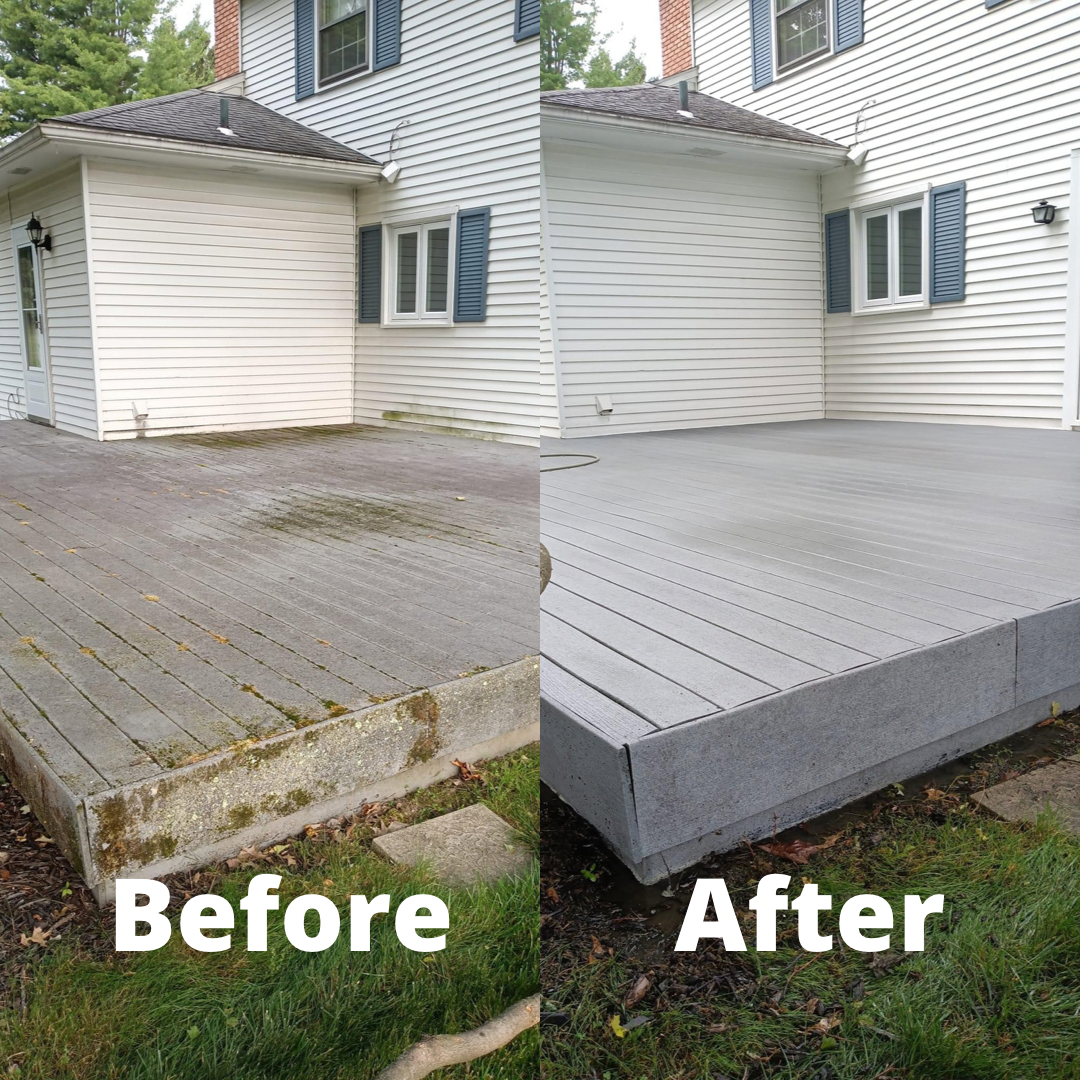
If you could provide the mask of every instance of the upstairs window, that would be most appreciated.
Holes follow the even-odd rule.
[[[451,220],[442,220],[394,227],[390,235],[390,281],[392,285],[389,316],[392,322],[414,323],[424,321],[449,322]]]
[[[368,69],[368,0],[318,0],[318,28],[319,84],[324,85]]]
[[[778,70],[782,71],[805,60],[828,51],[830,47],[830,32],[828,11],[831,0],[775,0],[776,11],[775,15],[777,58]]]

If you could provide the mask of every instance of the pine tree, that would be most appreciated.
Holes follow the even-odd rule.
[[[150,41],[146,62],[138,76],[137,97],[148,98],[170,94],[212,82],[214,77],[209,27],[195,15],[185,27],[178,28],[171,13],[173,5],[169,3],[155,27]]]
[[[610,35],[597,34],[597,0],[541,0],[541,90],[562,89],[576,83],[591,87],[639,84],[645,81],[646,69],[644,61],[636,55],[634,42],[624,57],[614,61],[606,47]]]
[[[0,0],[0,141],[24,131],[42,120],[198,85],[213,79],[207,29],[195,20],[179,31],[168,13],[172,4],[161,10],[161,0]],[[155,31],[155,19],[164,14]],[[152,69],[144,80],[144,69]]]

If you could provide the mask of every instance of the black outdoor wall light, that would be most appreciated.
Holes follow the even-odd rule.
[[[1054,222],[1056,214],[1056,206],[1043,199],[1037,206],[1032,208],[1033,217],[1036,224],[1043,224],[1048,225]]]
[[[49,235],[44,235],[44,230],[40,221],[36,218],[36,214],[32,214],[31,218],[26,225],[26,231],[31,241],[35,248],[43,249],[49,253],[52,249],[52,237]]]

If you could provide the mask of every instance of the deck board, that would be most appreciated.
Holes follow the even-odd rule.
[[[475,681],[478,715],[495,717],[498,705],[483,673],[515,670],[538,651],[535,451],[527,447],[355,426],[177,437],[99,444],[25,422],[0,428],[0,739],[19,740],[14,762],[38,761],[64,785],[56,805],[102,797],[258,740],[292,733],[436,687],[462,713],[462,728],[484,741],[486,719],[470,725],[467,695],[453,687]],[[520,699],[502,723],[522,725]]]
[[[920,753],[957,754],[983,734],[1023,724],[1048,694],[1080,685],[1080,436],[1070,432],[880,422],[808,421],[582,439],[545,445],[544,452],[596,455],[597,464],[546,474],[542,480],[543,535],[553,557],[553,580],[544,596],[543,650],[558,673],[558,699],[548,702],[570,726],[595,727],[588,716],[574,715],[574,691],[596,716],[596,698],[608,700],[648,727],[626,735],[627,773],[634,778],[613,843],[641,875],[730,841],[730,827],[768,828],[770,807],[805,814],[921,760]],[[610,805],[596,812],[606,822],[619,817]]]

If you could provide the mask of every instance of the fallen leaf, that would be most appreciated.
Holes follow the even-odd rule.
[[[798,839],[788,842],[776,842],[758,845],[766,852],[777,857],[785,859],[799,865],[805,865],[812,856],[833,846],[839,841],[843,834],[837,833],[817,844],[809,843]]]
[[[637,1016],[628,1021],[623,1027],[628,1032],[651,1023],[653,1018],[644,1016]]]
[[[561,900],[558,893],[553,886],[546,889],[546,894],[553,903],[560,904]],[[0,861],[3,861],[1,857]]]
[[[227,638],[211,632],[208,632],[211,637],[216,641],[221,644],[229,644],[229,640]]]
[[[624,1007],[628,1010],[632,1008],[640,1002],[647,994],[651,988],[651,981],[646,975],[642,974],[636,979],[627,993],[624,1000]]]
[[[622,1026],[619,1015],[615,1015],[610,1018],[609,1025],[618,1039],[625,1038],[627,1030]]]
[[[52,931],[44,930],[41,926],[37,926],[29,938],[24,934],[20,934],[20,945],[25,948],[33,944],[45,946]]]
[[[150,594],[143,595],[144,600],[151,602],[158,602],[161,600],[158,596]]]

